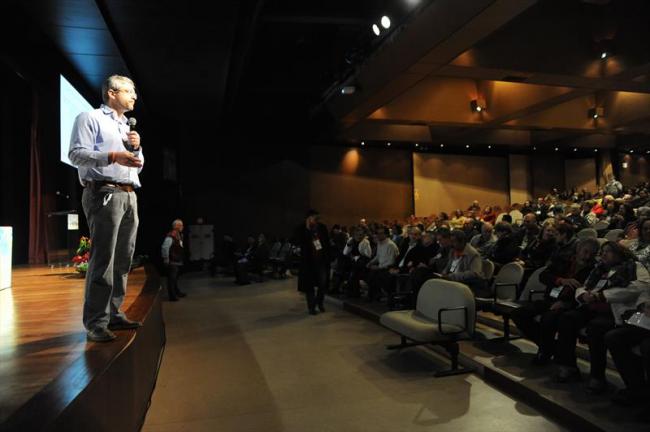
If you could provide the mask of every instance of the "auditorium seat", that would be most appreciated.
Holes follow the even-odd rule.
[[[490,282],[492,278],[494,273],[495,267],[494,263],[488,259],[484,260],[483,259],[482,268],[483,275],[487,283],[489,283]]]
[[[476,310],[474,297],[469,287],[461,283],[437,279],[431,279],[424,283],[418,294],[416,309],[386,312],[380,316],[380,324],[400,335],[401,343],[396,345],[387,346],[387,349],[400,349],[413,346],[429,344],[444,346],[451,358],[451,366],[449,370],[436,372],[436,377],[454,375],[471,371],[465,368],[459,368],[458,363],[459,346],[458,341],[473,338],[475,330]]]
[[[494,281],[490,287],[490,293],[493,297],[480,297],[476,299],[479,309],[489,310],[502,316],[504,321],[504,336],[499,340],[508,341],[510,338],[509,325],[509,315],[513,308],[518,306],[517,302],[519,291],[519,286],[522,280],[524,273],[524,268],[518,263],[512,262],[503,266],[494,279]]]
[[[608,241],[614,241],[614,242],[618,241],[624,237],[624,230],[622,229],[612,229],[605,234],[604,238]]]
[[[598,234],[597,229],[593,228],[585,228],[577,232],[577,238],[581,240],[583,239],[590,238],[598,238]]]

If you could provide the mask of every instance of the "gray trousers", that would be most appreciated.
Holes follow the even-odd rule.
[[[83,322],[86,329],[106,328],[110,321],[126,318],[124,313],[119,310],[124,300],[129,272],[134,252],[138,226],[137,197],[135,193],[108,186],[98,188],[86,187],[83,192],[82,203],[90,230],[91,250],[85,285],[85,298],[83,312]]]

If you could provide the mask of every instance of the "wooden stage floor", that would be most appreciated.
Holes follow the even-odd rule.
[[[55,422],[57,418],[97,375],[109,367],[113,359],[127,347],[135,337],[136,332],[132,330],[118,331],[116,341],[102,344],[87,342],[82,320],[82,310],[84,294],[84,279],[71,268],[39,267],[14,268],[12,288],[0,291],[0,430],[4,430],[3,426],[22,424],[37,411],[46,423]],[[145,268],[137,268],[130,274],[125,302],[123,308],[129,317],[144,320],[157,297],[159,284],[148,287]]]

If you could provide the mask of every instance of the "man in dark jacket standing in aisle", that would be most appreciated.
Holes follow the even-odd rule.
[[[305,293],[309,312],[312,316],[317,314],[316,307],[324,313],[324,297],[329,281],[329,275],[331,256],[331,247],[327,227],[319,221],[319,213],[314,210],[308,210],[304,224],[298,227],[296,234],[296,242],[300,247],[300,261],[298,283],[298,290]]]

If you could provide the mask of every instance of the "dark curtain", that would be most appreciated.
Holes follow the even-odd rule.
[[[29,198],[29,247],[28,252],[29,264],[42,264],[47,262],[47,236],[45,212],[44,212],[42,176],[42,164],[40,146],[39,123],[39,100],[37,88],[32,87],[32,114],[30,132],[30,150],[29,159],[30,175]]]

